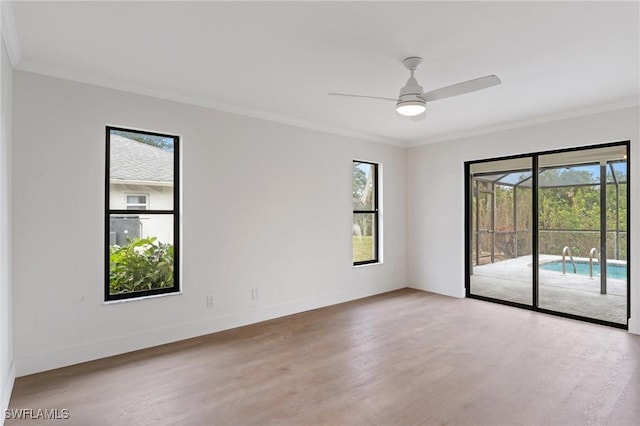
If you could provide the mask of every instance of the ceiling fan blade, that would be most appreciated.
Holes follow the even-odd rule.
[[[359,95],[354,94],[338,93],[332,93],[329,93],[329,95],[336,96],[354,97],[361,98],[377,99],[382,100],[386,100],[395,102],[399,101],[395,98],[390,98],[373,96]]]
[[[495,86],[501,84],[501,79],[494,75],[487,76],[455,84],[434,90],[429,92],[425,92],[422,96],[426,101],[432,101],[455,96],[483,89]]]

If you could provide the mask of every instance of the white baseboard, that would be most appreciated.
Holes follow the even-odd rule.
[[[331,294],[308,298],[282,304],[269,306],[249,311],[192,322],[179,324],[169,327],[142,332],[110,339],[91,342],[84,344],[60,348],[50,351],[24,356],[16,356],[15,363],[16,367],[15,373],[18,377],[89,361],[200,336],[310,310],[371,296],[406,287],[388,284],[378,284],[365,286]]]
[[[633,334],[640,335],[640,318],[633,318],[633,317],[629,319],[628,326],[628,331]]]
[[[15,363],[16,362],[12,362],[9,369],[8,375],[5,381],[2,385],[2,414],[2,425],[5,421],[4,411],[8,408],[14,384],[16,376]]]
[[[456,298],[465,298],[465,291],[464,287],[459,288],[456,290],[451,291],[457,287],[455,286],[441,286],[435,287],[415,285],[408,285],[408,288],[424,291]]]

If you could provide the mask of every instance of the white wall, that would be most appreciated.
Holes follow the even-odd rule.
[[[408,224],[409,282],[411,287],[458,297],[464,297],[464,162],[473,160],[610,142],[631,140],[630,156],[631,212],[631,294],[632,316],[628,326],[630,331],[640,335],[640,204],[637,196],[640,185],[640,109],[637,107],[579,117],[489,134],[482,135],[413,148],[408,151]]]
[[[13,348],[13,320],[12,291],[12,262],[11,247],[12,236],[11,203],[11,174],[12,116],[12,70],[3,37],[0,41],[1,50],[0,55],[0,96],[1,100],[0,107],[0,393],[0,399],[3,410],[8,407],[15,376]]]
[[[15,363],[18,376],[189,337],[391,290],[406,287],[406,152],[402,149],[156,99],[14,70],[14,137],[13,170]],[[181,135],[183,165],[182,188],[183,294],[109,305],[103,304],[104,196],[105,128],[107,124]],[[384,264],[353,269],[351,259],[351,171],[353,158],[383,163]],[[206,295],[214,295],[214,309],[206,309]],[[253,287],[259,288],[259,300],[250,300]]]

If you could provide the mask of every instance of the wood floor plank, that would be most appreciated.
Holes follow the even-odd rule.
[[[467,425],[582,425],[587,424],[640,425],[640,338],[621,330],[470,299],[457,299],[406,289],[171,344],[16,379],[9,409],[68,408],[71,418],[57,422],[70,425]],[[6,425],[43,424],[42,420],[7,420]]]

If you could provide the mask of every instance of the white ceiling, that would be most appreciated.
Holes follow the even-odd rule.
[[[11,2],[15,32],[7,37],[15,68],[161,97],[306,127],[402,145],[421,144],[580,113],[637,105],[640,95],[640,2],[305,2]],[[500,86],[428,104],[426,120],[414,121],[395,114],[393,102],[328,96],[327,92],[345,92],[395,98],[409,75],[400,62],[406,56],[421,56],[425,60],[415,76],[426,91],[493,73],[504,81]]]

